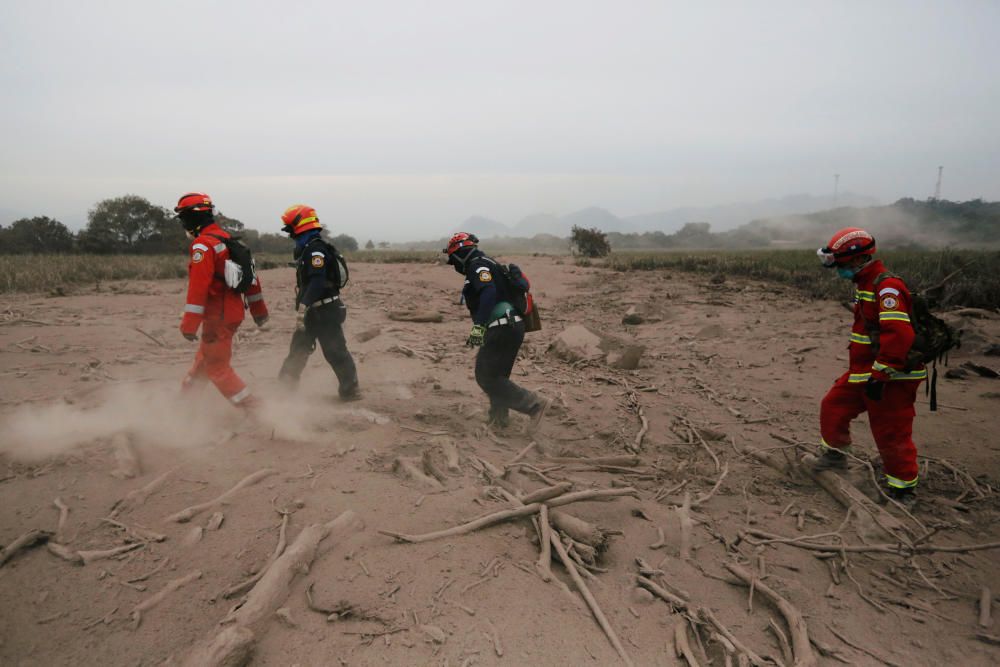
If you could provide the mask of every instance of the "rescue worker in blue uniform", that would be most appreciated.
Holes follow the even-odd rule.
[[[321,237],[321,228],[315,209],[304,205],[294,205],[286,210],[282,217],[283,230],[295,240],[293,255],[296,261],[297,292],[296,297],[296,309],[299,313],[289,352],[279,372],[279,379],[289,387],[297,386],[301,374],[318,341],[326,360],[334,371],[339,382],[339,395],[342,400],[357,400],[360,396],[356,368],[352,357],[348,350],[342,326],[346,318],[347,309],[340,297],[340,264],[332,249]]]
[[[466,345],[479,347],[475,365],[475,376],[478,386],[490,397],[489,424],[499,427],[509,426],[509,409],[529,415],[528,432],[535,430],[549,406],[549,400],[519,386],[509,379],[525,334],[525,326],[506,293],[508,287],[497,269],[498,263],[478,249],[478,238],[472,234],[461,232],[454,235],[443,251],[456,272],[466,277],[462,293],[463,299],[471,314],[473,326]]]

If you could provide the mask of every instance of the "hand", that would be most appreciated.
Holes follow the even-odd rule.
[[[296,330],[301,331],[305,330],[305,310],[297,312],[296,323]]]
[[[477,347],[483,345],[486,331],[486,327],[483,325],[474,325],[466,342],[466,345],[470,347]]]
[[[187,340],[191,342],[194,342],[198,340],[198,336],[194,333],[190,333],[182,332],[183,337]]]
[[[264,326],[269,319],[269,315],[262,315],[264,316],[254,317],[254,323],[259,327]]]
[[[872,401],[879,401],[882,399],[884,388],[884,382],[877,380],[869,379],[865,388],[865,396]]]

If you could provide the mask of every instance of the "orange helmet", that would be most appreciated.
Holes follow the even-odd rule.
[[[829,268],[850,258],[861,255],[874,255],[876,248],[875,238],[868,232],[860,228],[849,227],[840,230],[834,234],[827,247],[817,250],[817,254],[824,265]]]
[[[182,195],[174,209],[174,212],[179,215],[191,212],[210,212],[214,209],[214,205],[211,199],[207,194],[198,192],[192,192]]]
[[[441,251],[447,254],[450,258],[454,253],[462,248],[469,247],[475,247],[480,240],[473,234],[462,232],[458,232],[453,235],[449,241],[447,247]]]
[[[314,208],[301,204],[297,204],[287,208],[281,217],[282,222],[284,223],[283,230],[293,236],[297,235],[309,230],[322,228],[316,212]]]

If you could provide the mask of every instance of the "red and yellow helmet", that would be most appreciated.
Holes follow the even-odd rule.
[[[449,257],[459,250],[466,247],[475,247],[480,240],[473,234],[462,232],[458,232],[453,235],[449,241],[447,247],[441,251],[449,256]]]
[[[211,199],[207,194],[198,192],[191,192],[182,195],[174,209],[174,212],[179,215],[191,212],[210,212],[214,209],[214,205]]]
[[[861,255],[873,256],[876,251],[876,243],[874,237],[864,229],[853,227],[849,227],[837,231],[831,239],[828,246],[818,250],[817,253],[825,267],[832,267],[849,259]]]
[[[294,236],[313,229],[318,229],[322,228],[315,209],[309,206],[301,204],[297,204],[287,208],[281,217],[282,222],[284,223],[283,230],[288,233]]]

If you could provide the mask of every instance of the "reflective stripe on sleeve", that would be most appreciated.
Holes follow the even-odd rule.
[[[889,475],[885,475],[887,482],[891,487],[901,489],[913,488],[917,486],[918,480],[918,476],[909,481],[902,480]]]
[[[852,333],[850,337],[850,342],[865,345],[870,345],[872,342],[870,337],[865,335],[856,333]]]
[[[871,378],[871,373],[851,373],[848,379],[848,383],[861,383],[866,382]]]
[[[188,313],[199,314],[204,314],[205,310],[205,307],[201,305],[190,304],[186,304],[184,308],[184,312]]]
[[[221,243],[214,245],[213,250],[217,253],[223,252],[222,251],[226,248],[225,244],[220,242]]]
[[[257,294],[249,295],[246,299],[247,303],[253,303],[261,301],[264,299],[262,292]]]
[[[879,313],[879,322],[888,321],[900,321],[910,323],[910,318],[907,313],[899,311],[885,311]]]
[[[862,301],[873,302],[875,301],[875,296],[874,292],[869,291],[855,290],[855,296],[856,300]]]

